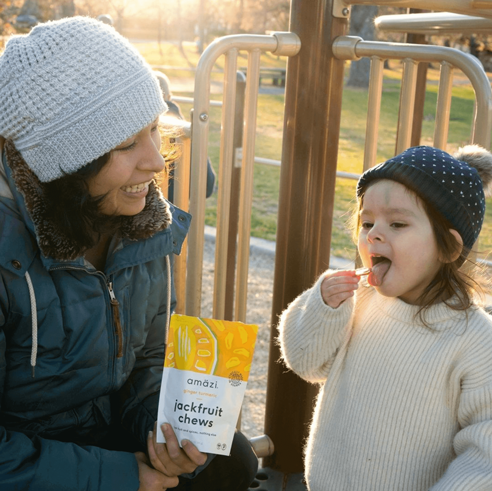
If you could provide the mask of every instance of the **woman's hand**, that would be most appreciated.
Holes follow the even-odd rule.
[[[203,465],[207,459],[207,455],[198,451],[198,449],[190,442],[186,440],[181,441],[183,448],[180,448],[178,441],[172,428],[169,424],[165,423],[161,427],[166,439],[166,444],[157,443],[156,438],[156,431],[150,432],[147,440],[149,460],[152,465],[156,470],[170,477],[174,477],[186,473],[192,473],[199,465]]]
[[[334,309],[338,308],[343,302],[354,295],[354,291],[357,290],[360,277],[356,275],[355,271],[340,271],[327,275],[323,280],[321,284],[321,293],[323,300],[326,304]]]
[[[139,481],[140,485],[137,491],[160,491],[176,487],[179,483],[179,479],[176,477],[170,477],[152,468],[149,460],[143,452],[136,452],[135,455],[137,461],[139,473]]]

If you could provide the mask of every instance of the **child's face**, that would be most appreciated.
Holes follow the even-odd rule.
[[[105,195],[100,207],[101,212],[108,215],[122,215],[131,216],[140,213],[145,205],[150,183],[164,167],[164,161],[159,152],[161,140],[156,121],[155,121],[114,149],[111,153],[110,160],[97,175],[88,181],[89,193],[93,196]]]
[[[389,180],[381,180],[368,188],[365,193],[360,216],[360,229],[358,239],[358,248],[364,266],[373,268],[374,272],[369,275],[368,280],[380,294],[390,297],[397,297],[409,304],[416,304],[419,297],[435,276],[441,266],[437,245],[432,226],[420,200],[403,185]]]

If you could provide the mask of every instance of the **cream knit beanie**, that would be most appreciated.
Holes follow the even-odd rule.
[[[37,25],[28,35],[16,36],[10,39],[0,60],[0,135],[12,141],[30,167],[42,182],[48,182],[76,171],[114,148],[152,122],[166,109],[157,80],[150,67],[136,49],[111,27],[93,19],[82,17],[74,17]]]

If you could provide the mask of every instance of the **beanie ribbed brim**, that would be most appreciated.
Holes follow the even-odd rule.
[[[37,143],[26,148],[18,148],[26,162],[30,165],[34,172],[42,169],[42,182],[47,182],[61,177],[65,174],[73,172],[73,168],[80,168],[108,152],[151,123],[168,108],[160,97],[160,90],[155,81],[150,77],[146,77],[143,81],[112,100],[110,104],[100,107],[96,111],[77,121],[73,126],[67,127]],[[147,94],[151,91],[155,92],[155,98],[141,97],[142,92]],[[101,144],[101,131],[105,131],[104,144]],[[60,166],[54,166],[53,162],[59,162]],[[74,134],[79,136],[73,139]]]

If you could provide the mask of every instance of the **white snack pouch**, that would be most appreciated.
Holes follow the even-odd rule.
[[[175,314],[171,318],[159,401],[157,442],[164,443],[165,439],[160,428],[163,423],[170,423],[180,443],[184,439],[191,441],[202,452],[223,455],[229,454],[248,379],[256,341],[258,326],[239,322],[208,319]]]

